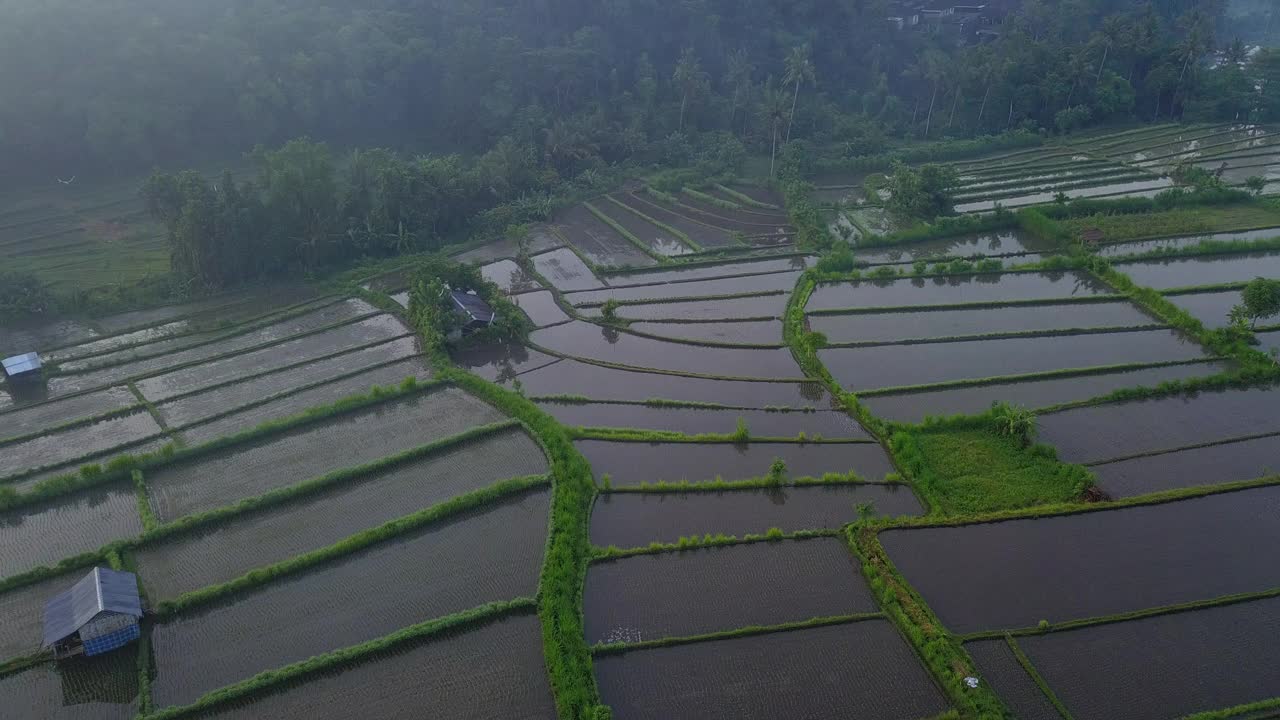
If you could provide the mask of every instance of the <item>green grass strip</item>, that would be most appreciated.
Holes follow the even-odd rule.
[[[623,226],[589,202],[583,201],[583,206],[600,221],[604,223],[624,238],[643,253],[664,265],[668,265],[672,262],[671,258],[654,251],[652,247],[643,242]]]
[[[205,694],[190,705],[166,708],[147,716],[147,720],[170,720],[191,716],[289,684],[327,672],[334,672],[353,664],[375,659],[378,655],[415,642],[478,626],[493,620],[518,613],[531,611],[537,606],[533,598],[520,598],[506,602],[496,602],[408,627],[374,640],[323,654],[277,669],[262,672],[246,680]]]
[[[606,196],[606,199],[620,208],[637,216],[659,228],[673,235],[696,252],[704,251],[703,246],[693,240],[685,233],[667,224],[653,218],[643,212],[621,202],[610,196]]]
[[[280,578],[296,574],[416,530],[438,521],[496,501],[504,497],[547,485],[549,480],[545,475],[506,480],[485,488],[464,494],[409,515],[357,533],[327,547],[292,557],[286,560],[253,570],[228,582],[185,593],[175,599],[160,603],[153,613],[160,618],[167,618],[264,585]]]
[[[1021,307],[1104,303],[1122,301],[1123,297],[1116,295],[1097,295],[1066,298],[1052,298],[961,303],[948,303],[933,305],[923,305],[818,309],[806,310],[807,315],[856,315],[935,311],[942,310],[975,310],[1011,307]]]
[[[136,496],[137,505],[141,522],[145,532],[155,531],[161,524],[155,514],[149,499],[149,494],[142,470],[134,469],[131,474]]]
[[[884,613],[876,612],[820,617],[768,626],[748,626],[731,630],[714,632],[690,636],[670,637],[632,643],[599,643],[592,647],[593,654],[598,656],[625,653],[631,651],[674,646],[786,632],[796,630],[847,624],[869,620],[887,618]]]
[[[147,716],[154,711],[151,677],[152,652],[150,632],[144,630],[138,641],[138,648],[136,660],[136,669],[138,680],[138,700],[137,710],[139,716]]]
[[[747,343],[715,342],[707,340],[654,334],[650,332],[640,331],[627,327],[623,328],[616,328],[631,335],[663,342],[699,347],[714,348],[757,349],[767,350],[772,349],[778,349],[785,346],[781,343]],[[591,319],[585,321],[604,327],[599,321]],[[643,321],[626,321],[630,322],[645,322]]]
[[[723,184],[715,184],[714,187],[718,189],[735,200],[740,204],[761,209],[781,211],[783,209],[776,205],[763,202],[754,199]]]
[[[1273,710],[1280,710],[1280,697],[1254,702],[1218,710],[1202,712],[1187,716],[1186,720],[1227,720],[1245,715],[1249,715],[1252,720],[1261,720],[1280,717],[1280,713],[1267,713]]]
[[[897,485],[902,483],[895,474],[891,473],[882,481],[868,481],[863,479],[854,472],[844,473],[827,472],[820,476],[802,476],[781,481],[772,479],[765,476],[740,480],[728,481],[718,478],[713,480],[692,482],[685,479],[677,482],[663,481],[654,482],[644,481],[635,485],[614,486],[610,485],[601,488],[601,493],[626,494],[663,494],[676,493],[719,492],[729,490],[764,489],[842,485]]]
[[[738,203],[707,194],[692,188],[686,187],[682,189],[683,193],[693,199],[718,208],[737,211],[744,211],[743,206]]]
[[[1071,328],[985,333],[981,334],[922,338],[911,338],[896,340],[855,341],[851,342],[829,342],[825,347],[850,349],[900,345],[904,346],[992,340],[1045,338],[1122,333],[1168,329],[1166,324],[1148,324],[1129,326]]]
[[[763,436],[734,432],[689,434],[676,431],[605,427],[567,427],[573,439],[596,439],[620,442],[707,444],[745,443],[800,444],[870,444],[876,441],[871,439],[846,437],[826,438],[820,434],[808,435],[802,431],[794,436]]]
[[[761,534],[746,534],[740,537],[721,533],[714,534],[708,533],[702,536],[680,537],[676,542],[670,543],[653,542],[646,546],[631,548],[620,548],[613,545],[595,548],[591,558],[592,563],[605,562],[630,557],[688,551],[693,550],[770,542],[792,541],[819,538],[840,537],[840,530],[815,529],[786,532],[774,527]]]
[[[146,408],[142,403],[135,403],[96,415],[80,418],[27,433],[0,439],[0,448],[7,446],[66,431],[129,415]],[[58,399],[66,399],[67,395]],[[0,383],[0,389],[5,387]]]
[[[1036,669],[1012,636],[1006,635],[1005,639],[1011,651],[1021,666],[1064,720],[1073,720],[1073,717],[1045,680]]]

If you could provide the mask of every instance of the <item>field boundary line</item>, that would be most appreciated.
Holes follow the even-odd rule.
[[[1082,463],[1085,467],[1090,467],[1158,456],[1168,455],[1191,450],[1203,449],[1280,436],[1280,430],[1274,430],[1269,432],[1238,436],[1169,448],[1160,449],[1128,455],[1120,456]]]
[[[75,419],[21,435],[0,438],[0,448],[11,445],[17,444],[44,436],[64,432],[88,425],[132,414],[140,410],[147,409],[142,401],[134,403],[94,415]]]
[[[877,444],[875,437],[827,437],[817,434],[810,438],[802,430],[797,436],[766,436],[749,434],[741,436],[732,431],[723,433],[688,433],[657,429],[638,429],[613,426],[579,426],[565,425],[574,439],[588,439],[618,442],[645,443],[721,444],[744,445],[748,444],[801,445]]]
[[[789,292],[785,290],[771,291],[760,291],[711,295],[624,299],[607,298],[600,301],[589,301],[576,305],[568,295],[585,292],[600,292],[612,289],[623,290],[628,290],[636,286],[623,286],[616,288],[609,287],[591,290],[572,291],[566,294],[565,301],[577,308],[591,308],[600,307],[610,300],[615,300],[619,307],[642,305],[670,304],[691,302],[728,300],[785,295]],[[638,287],[660,287],[670,285],[670,283],[651,285]],[[761,275],[769,275],[777,273],[765,273]]]
[[[640,288],[665,287],[695,284],[715,280],[737,279],[763,277],[788,273],[803,272],[805,268],[792,268],[788,269],[756,272],[744,272],[698,278],[680,279],[654,282],[623,285],[611,285],[604,289],[626,290]],[[683,269],[683,264],[677,262],[672,264],[652,267],[638,272],[628,273],[626,275],[635,275],[643,273],[674,272]],[[693,269],[703,266],[713,267],[726,264],[723,260],[698,265],[690,264]],[[764,262],[778,258],[771,256],[758,260]],[[805,253],[790,257],[808,257]],[[731,263],[751,261],[731,261]],[[591,291],[573,291],[577,292],[593,292]],[[625,302],[619,299],[619,303]]]
[[[532,395],[528,398],[536,403],[550,403],[582,405],[595,404],[607,404],[654,407],[718,410],[728,410],[789,413],[842,412],[834,409],[821,409],[810,406],[799,407],[779,406],[752,407],[695,401],[675,400],[654,397],[643,400],[599,400],[579,395]]]
[[[841,625],[871,620],[887,620],[887,616],[882,612],[817,617],[802,621],[796,621],[764,626],[760,625],[747,626],[730,630],[711,632],[697,635],[666,637],[653,640],[630,643],[597,643],[591,647],[592,654],[596,656],[627,653],[628,652],[756,636],[813,628]]]
[[[1074,720],[1074,718],[1030,660],[1025,654],[1012,636],[1006,634],[1004,638],[1008,647],[1021,667],[1040,690],[1043,695],[1050,703],[1064,720]]]
[[[921,305],[804,309],[804,315],[836,315],[897,314],[917,312],[925,313],[935,311],[958,310],[970,310],[1082,304],[1102,304],[1126,300],[1120,293],[1109,293],[1100,295],[1077,297],[990,301],[966,303],[950,303]],[[897,276],[886,279],[891,282],[914,279],[920,276]],[[880,282],[875,278],[861,278],[862,282]],[[846,280],[841,282],[860,282],[857,280]],[[1051,272],[1043,270],[1033,272]],[[1026,272],[1020,270],[1011,272]]]
[[[711,375],[625,365],[601,360],[570,355],[546,347],[531,341],[525,341],[528,347],[551,356],[612,369],[668,376],[694,378],[698,379],[801,384],[808,382],[816,382],[814,378],[802,376],[787,378],[770,378],[743,376],[723,376]],[[803,368],[796,368],[802,373]]]
[[[822,349],[853,349],[892,346],[908,346],[968,342],[1067,337],[1085,335],[1098,335],[1174,329],[1166,324],[1145,324],[1130,326],[1067,328],[986,333],[974,335],[946,336],[927,338],[910,338],[898,340],[841,342],[837,341],[829,341]]]
[[[784,532],[778,528],[772,528],[764,534],[750,533],[738,536],[721,533],[682,537],[672,543],[652,542],[648,545],[629,548],[620,548],[616,546],[592,546],[588,565],[611,562],[641,556],[677,553],[763,543],[796,542],[821,538],[839,538],[843,531],[839,529],[813,529]]]
[[[1280,716],[1280,712],[1268,712],[1268,711],[1280,709],[1280,697],[1268,699],[1217,710],[1200,712],[1186,716],[1183,720],[1226,720],[1250,713],[1252,720],[1272,720]],[[1265,713],[1262,715],[1252,715],[1252,713]]]
[[[618,325],[612,325],[599,322],[597,318],[584,318],[578,321],[594,325],[606,329],[616,330],[633,336],[655,341],[706,348],[773,350],[782,349],[787,346],[780,339],[778,343],[719,343],[707,340],[658,335],[653,333],[630,329],[630,324],[636,322],[646,322],[642,320],[622,320]]]
[[[1227,360],[1231,358],[1210,355],[1200,358],[1142,363],[1131,363],[1080,368],[1070,368],[1017,375],[994,376],[915,385],[883,387],[859,391],[859,396],[864,397],[920,393],[934,391],[1010,383],[1020,383],[1040,380],[1061,379],[1081,376],[1111,374],[1134,370],[1152,369]]]
[[[694,481],[645,481],[635,484],[601,487],[599,494],[673,494],[808,487],[853,486],[887,486],[902,487],[908,485],[904,481],[891,479],[867,480],[852,472],[844,473],[827,472],[820,476],[806,475],[775,482],[764,476],[733,481],[716,480]]]
[[[625,211],[651,224],[660,229],[670,233],[680,241],[684,243],[694,252],[702,252],[706,249],[699,243],[693,240],[688,234],[652,217],[648,214],[619,201],[609,193],[601,197]],[[635,192],[622,191],[641,201]],[[671,210],[667,211],[679,215]]]
[[[644,243],[632,233],[611,217],[608,216],[597,208],[590,201],[583,201],[582,205],[598,220],[603,223],[632,245],[644,255],[651,258],[657,262],[659,266],[669,266],[672,262],[671,257],[658,253]]]

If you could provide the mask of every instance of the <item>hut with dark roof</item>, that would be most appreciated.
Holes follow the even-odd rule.
[[[94,656],[119,648],[139,638],[140,634],[139,621],[143,615],[136,576],[131,573],[96,567],[71,588],[48,601],[45,606],[43,622],[43,647],[52,648],[57,659],[79,655]]]
[[[496,314],[492,307],[476,294],[456,290],[449,292],[456,311],[462,318],[461,334],[466,335],[490,326],[494,322]]]

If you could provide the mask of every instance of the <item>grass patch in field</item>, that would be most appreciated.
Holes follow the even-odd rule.
[[[1085,229],[1097,228],[1103,231],[1108,242],[1164,236],[1185,235],[1242,230],[1280,225],[1280,211],[1260,203],[1186,208],[1151,213],[1085,216],[1061,221],[1073,237],[1078,238]]]
[[[1017,438],[1001,437],[981,429],[959,429],[946,432],[904,431],[895,434],[892,441],[893,451],[899,462],[910,468],[919,489],[935,511],[947,514],[976,513],[1035,506],[1040,504],[1069,502],[1079,497],[1091,480],[1082,468],[1061,464],[1048,454],[1032,449],[1024,449]]]

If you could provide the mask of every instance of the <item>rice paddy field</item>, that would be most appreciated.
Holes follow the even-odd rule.
[[[1246,281],[1280,275],[1270,228],[1211,228],[1108,244],[1078,252],[1018,228],[857,247],[858,273],[824,271],[814,248],[798,248],[781,192],[737,182],[661,192],[637,183],[561,210],[519,245],[509,239],[463,253],[533,326],[526,336],[441,342],[407,318],[412,265],[340,287],[262,291],[117,316],[0,330],[0,347],[34,347],[50,360],[43,388],[0,387],[0,717],[119,718],[528,718],[666,720],[714,718],[1099,718],[1266,717],[1280,709],[1274,646],[1280,578],[1266,550],[1280,542],[1280,371],[1276,319],[1261,319],[1255,332],[1223,330]],[[1271,135],[1258,127],[1162,126],[1074,138],[954,163],[962,178],[961,212],[1052,202],[1055,195],[1128,197],[1160,190],[1171,158],[1214,164],[1267,148]],[[141,642],[107,658],[55,661],[39,645],[42,604],[98,564],[136,573],[146,609]],[[861,177],[829,176],[814,196],[870,239],[896,229]]]

